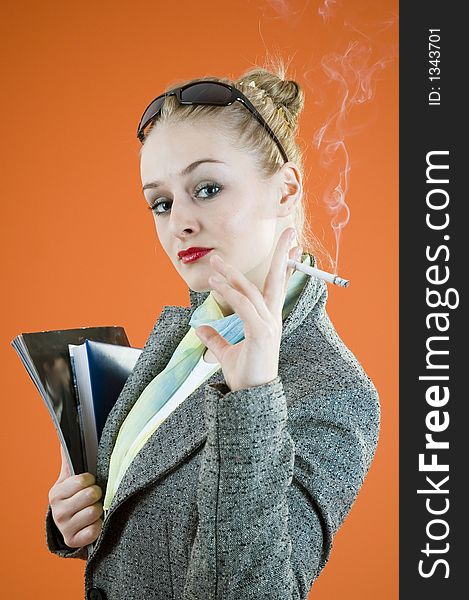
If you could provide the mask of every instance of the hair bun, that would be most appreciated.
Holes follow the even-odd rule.
[[[238,85],[242,91],[248,91],[250,97],[257,103],[261,104],[265,103],[265,99],[269,98],[291,129],[296,129],[298,118],[304,106],[304,94],[298,83],[294,80],[290,79],[285,79],[285,68],[283,63],[278,63],[273,72],[263,67],[257,67],[245,72],[238,82]]]

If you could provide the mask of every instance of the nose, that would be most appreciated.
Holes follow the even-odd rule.
[[[193,233],[197,232],[200,228],[199,219],[197,213],[197,208],[191,200],[190,198],[186,198],[183,196],[173,197],[169,218],[169,229],[171,234],[182,239]]]

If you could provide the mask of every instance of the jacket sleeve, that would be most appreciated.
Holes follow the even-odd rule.
[[[86,546],[79,548],[71,548],[65,544],[63,536],[54,521],[50,505],[48,505],[45,522],[46,543],[49,551],[63,558],[77,558],[87,560],[88,551]]]
[[[350,510],[372,461],[377,444],[380,418],[379,397],[371,381],[360,380],[336,389],[311,392],[310,388],[291,400],[288,407],[281,375],[271,382],[247,389],[232,391],[222,382],[205,386],[207,439],[203,451],[197,492],[198,522],[184,588],[184,600],[268,600],[306,600],[310,588],[329,559],[334,535]]]

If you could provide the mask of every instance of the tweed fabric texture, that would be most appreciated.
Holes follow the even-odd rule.
[[[363,368],[335,331],[326,311],[327,289],[324,281],[310,277],[283,325],[277,378],[266,384],[233,392],[227,387],[220,369],[174,410],[136,457],[122,481],[93,550],[68,548],[54,523],[49,506],[46,515],[46,540],[48,549],[60,557],[85,559],[85,597],[89,588],[98,587],[108,600],[306,600],[312,585],[329,560],[334,536],[352,507],[376,452],[380,423],[380,404],[377,390]],[[144,387],[163,369],[188,328],[190,315],[209,293],[189,291],[191,306],[166,306],[157,321],[136,364],[106,422],[98,448],[96,483],[105,489],[110,453],[120,426]]]

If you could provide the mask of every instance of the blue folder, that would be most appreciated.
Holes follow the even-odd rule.
[[[129,375],[132,371],[143,349],[94,341],[85,339],[88,360],[93,402],[96,424],[98,444],[108,415],[119,396]]]

